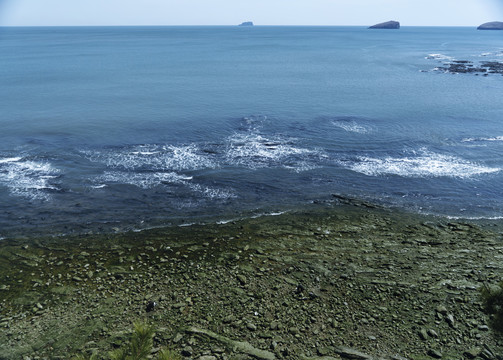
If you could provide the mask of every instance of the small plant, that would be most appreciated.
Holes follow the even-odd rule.
[[[112,360],[147,360],[152,351],[153,345],[153,338],[155,333],[154,326],[139,322],[134,324],[134,330],[132,335],[130,341],[119,348],[109,353],[108,359]],[[180,360],[181,356],[174,352],[163,348],[157,355],[155,359],[160,360]],[[96,353],[90,356],[80,355],[73,357],[73,360],[96,360],[100,357]]]
[[[498,285],[489,287],[488,286],[484,286],[481,291],[481,295],[484,307],[485,312],[491,316],[491,325],[494,330],[499,333],[503,335],[503,282],[500,282]]]

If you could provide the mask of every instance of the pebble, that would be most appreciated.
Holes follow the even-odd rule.
[[[481,352],[481,349],[479,348],[473,348],[463,353],[464,356],[470,359],[473,359],[479,356]]]
[[[428,335],[429,335],[434,338],[438,338],[438,335],[436,331],[432,329],[430,329],[427,331]]]
[[[454,327],[455,323],[454,318],[452,314],[448,314],[446,318],[446,320],[449,325],[449,326]]]
[[[191,346],[187,346],[183,348],[181,353],[182,353],[183,356],[188,357],[192,356],[193,352],[193,348]]]
[[[441,353],[438,351],[434,349],[429,349],[427,353],[430,356],[434,358],[440,359],[441,357],[442,359],[442,353]]]

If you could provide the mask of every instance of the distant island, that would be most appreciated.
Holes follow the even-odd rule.
[[[503,22],[493,21],[495,22],[488,22],[480,25],[477,29],[480,30],[503,30]]]
[[[400,23],[397,21],[387,21],[389,22],[385,22],[374,25],[369,27],[369,29],[400,29]]]
[[[247,22],[244,22],[238,25],[241,26],[254,26],[253,22],[249,21],[245,21]]]

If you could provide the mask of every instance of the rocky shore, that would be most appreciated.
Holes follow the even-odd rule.
[[[169,228],[108,236],[103,235],[47,239],[5,240],[0,244],[0,359],[69,359],[71,354],[100,351],[101,355],[125,342],[134,321],[145,320],[158,328],[155,338],[156,349],[168,346],[188,359],[374,359],[502,359],[503,337],[492,332],[480,303],[479,288],[497,283],[503,276],[503,237],[499,223],[478,224],[407,214],[375,207],[368,203],[336,200],[336,204],[318,206],[294,213],[244,220],[226,224]]]

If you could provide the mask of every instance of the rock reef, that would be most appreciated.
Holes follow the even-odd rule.
[[[400,29],[400,23],[397,21],[388,21],[386,22],[380,23],[369,27],[369,29]]]
[[[488,22],[480,25],[477,29],[480,30],[503,30],[503,22],[493,21],[495,22]]]

